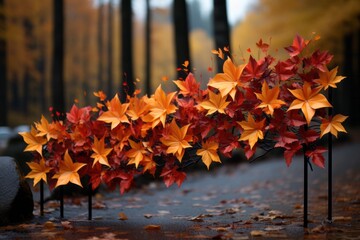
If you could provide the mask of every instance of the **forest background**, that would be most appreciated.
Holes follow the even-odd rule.
[[[131,1],[99,0],[64,0],[64,63],[63,74],[65,111],[69,110],[73,102],[83,106],[96,103],[92,92],[103,90],[110,98],[123,87],[123,79],[127,77],[123,62],[128,59],[133,68],[132,81],[143,94],[151,94],[160,83],[168,91],[176,89],[172,81],[178,78],[177,68],[181,67],[179,61],[189,60],[193,72],[204,88],[211,77],[221,70],[217,65],[215,55],[210,51],[224,46],[216,46],[216,23],[213,16],[228,16],[227,9],[234,7],[229,0],[226,9],[215,7],[220,1],[215,0],[167,1],[169,4],[157,5],[155,0],[141,0],[132,1],[131,40],[132,46],[131,58],[124,57],[123,43],[125,36],[122,3]],[[334,96],[334,104],[339,111],[350,116],[349,125],[360,125],[360,113],[353,105],[360,102],[358,91],[360,90],[359,68],[360,24],[360,2],[356,0],[304,0],[300,1],[278,0],[253,0],[249,6],[244,16],[235,22],[227,23],[229,27],[228,31],[231,54],[239,61],[248,59],[251,53],[257,59],[259,52],[255,44],[260,38],[271,45],[270,53],[280,58],[284,52],[283,47],[291,45],[292,40],[297,33],[309,39],[314,32],[322,37],[317,44],[318,48],[334,54],[333,66],[339,66],[340,75],[348,76]],[[31,123],[39,120],[42,114],[49,115],[49,107],[53,106],[53,97],[57,89],[52,86],[53,75],[52,68],[53,59],[54,5],[55,0],[0,0],[0,38],[1,62],[0,93],[1,109],[0,126],[14,126]],[[176,55],[176,22],[185,22],[188,27],[189,55],[187,60]],[[201,11],[205,1],[211,7],[209,12]],[[173,7],[180,2],[186,2],[186,6],[182,8]]]

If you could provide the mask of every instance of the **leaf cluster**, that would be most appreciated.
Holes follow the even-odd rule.
[[[32,171],[26,177],[34,179],[34,185],[41,180],[47,181],[52,188],[71,182],[81,186],[80,177],[89,176],[92,187],[97,188],[101,182],[113,189],[119,186],[121,193],[130,189],[135,176],[148,172],[163,179],[167,187],[176,182],[180,186],[186,177],[185,168],[200,161],[209,169],[212,162],[221,162],[221,156],[230,157],[235,149],[242,148],[249,160],[258,148],[269,150],[277,148],[283,149],[285,161],[289,167],[294,155],[306,146],[306,154],[315,165],[323,168],[325,160],[322,154],[327,150],[318,144],[318,140],[327,133],[337,136],[338,132],[347,132],[341,123],[347,118],[341,115],[330,116],[325,109],[332,107],[325,95],[328,88],[334,88],[345,77],[337,76],[337,67],[329,71],[327,67],[333,57],[329,53],[320,51],[311,52],[308,47],[317,38],[306,40],[300,36],[296,36],[291,46],[284,48],[288,53],[288,59],[277,59],[267,54],[269,45],[261,40],[256,44],[264,55],[258,60],[251,56],[247,63],[237,64],[227,49],[213,52],[223,59],[228,55],[224,63],[223,72],[217,74],[210,80],[206,89],[201,89],[193,74],[185,68],[188,74],[186,79],[173,81],[180,90],[166,94],[160,85],[152,96],[138,96],[138,91],[132,96],[127,96],[126,103],[121,103],[118,94],[108,100],[103,92],[94,93],[100,99],[96,105],[79,108],[74,104],[64,121],[49,121],[44,117],[32,127],[31,131],[20,133],[28,145],[25,151],[34,152],[34,159],[29,165]]]

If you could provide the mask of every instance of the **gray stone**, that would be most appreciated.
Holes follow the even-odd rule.
[[[0,225],[4,225],[21,222],[29,219],[33,216],[32,212],[34,207],[33,199],[31,190],[28,184],[24,179],[19,170],[15,159],[3,155],[0,159]]]

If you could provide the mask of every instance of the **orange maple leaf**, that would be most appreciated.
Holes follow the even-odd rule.
[[[171,123],[168,125],[169,131],[169,135],[163,137],[159,140],[165,145],[168,146],[166,153],[171,153],[175,155],[180,162],[181,162],[183,156],[185,152],[185,149],[188,148],[193,147],[188,143],[192,140],[191,136],[187,135],[188,127],[189,129],[190,124],[184,126],[180,128],[178,126],[174,118]]]
[[[348,117],[340,114],[338,114],[329,119],[322,119],[322,122],[320,126],[321,134],[320,138],[321,137],[327,133],[329,133],[329,132],[335,136],[337,138],[338,131],[339,132],[347,132],[341,123],[345,121]]]
[[[154,95],[148,101],[149,106],[150,104],[150,112],[143,120],[148,122],[152,122],[152,126],[153,128],[157,126],[159,122],[161,122],[164,128],[167,115],[176,112],[177,107],[172,103],[172,101],[177,92],[173,92],[168,94],[166,94],[162,89],[160,84],[159,86],[156,90]]]
[[[30,167],[31,171],[24,177],[27,178],[34,179],[33,186],[35,186],[38,182],[42,180],[46,183],[47,183],[47,173],[52,169],[48,166],[46,166],[45,162],[46,161],[42,158],[39,163],[33,162],[27,162],[27,165]]]
[[[143,117],[145,113],[147,113],[149,109],[149,105],[146,102],[147,96],[144,96],[140,99],[136,97],[130,99],[129,106],[129,107],[126,113],[130,118],[131,120],[135,121],[138,119]]]
[[[330,71],[327,68],[325,72],[319,72],[319,79],[315,79],[314,82],[316,82],[320,84],[326,91],[328,87],[337,88],[336,84],[342,81],[345,77],[343,76],[335,76],[337,75],[338,67],[336,67]]]
[[[70,182],[82,187],[79,174],[78,175],[78,170],[87,165],[84,163],[74,163],[71,158],[68,152],[68,150],[66,150],[63,161],[60,161],[59,172],[54,175],[53,177],[54,179],[58,179],[55,187],[68,184]]]
[[[139,142],[137,143],[129,139],[130,140],[128,140],[131,147],[131,149],[130,150],[126,152],[126,157],[127,155],[130,159],[130,162],[129,160],[128,165],[133,164],[135,164],[136,168],[138,168],[139,163],[145,159],[147,151],[145,147],[143,142]]]
[[[203,163],[207,166],[208,170],[212,162],[217,162],[221,163],[220,157],[219,156],[217,152],[218,148],[218,143],[214,141],[209,141],[207,142],[203,142],[202,144],[202,148],[197,150],[196,154],[202,157],[202,159]]]
[[[127,103],[121,104],[117,94],[116,94],[113,99],[109,102],[107,103],[108,111],[105,112],[99,116],[98,120],[101,121],[108,123],[111,123],[111,130],[118,126],[121,123],[129,123],[129,121],[125,113],[126,113],[127,109],[128,109],[129,103]]]
[[[94,137],[94,143],[92,147],[92,149],[94,152],[91,156],[91,158],[94,158],[93,165],[93,166],[98,162],[109,167],[110,167],[107,157],[107,155],[114,149],[110,148],[105,148],[105,145],[104,138],[100,139],[100,140],[96,137]]]
[[[200,103],[200,106],[209,111],[207,113],[206,115],[210,115],[216,112],[218,112],[224,114],[225,114],[225,109],[228,105],[231,102],[226,102],[226,96],[222,97],[220,93],[218,94],[213,93],[215,92],[209,91],[209,100],[204,101]]]
[[[295,109],[301,109],[306,119],[309,125],[311,120],[315,114],[315,110],[321,108],[328,107],[332,107],[332,105],[331,105],[323,94],[319,93],[320,92],[322,88],[320,87],[312,89],[310,83],[306,82],[305,82],[302,89],[295,89],[293,90],[289,89],[293,96],[297,97],[291,104],[288,110],[289,111]]]
[[[52,124],[49,124],[48,120],[43,116],[42,115],[40,122],[35,122],[35,126],[38,131],[37,136],[46,136],[47,140],[49,141],[51,138],[56,139],[57,139],[57,134],[56,136],[53,126],[52,128]]]
[[[216,74],[214,78],[209,81],[208,86],[214,87],[214,88],[218,89],[223,97],[229,95],[231,96],[234,101],[235,99],[236,90],[237,86],[241,87],[245,84],[239,80],[243,71],[246,65],[247,64],[244,64],[237,66],[234,64],[230,58],[229,58],[224,62],[223,67],[223,73],[220,73]]]
[[[280,106],[286,103],[283,101],[278,99],[278,96],[280,92],[280,90],[278,86],[273,87],[275,88],[270,89],[266,81],[264,81],[262,85],[262,93],[255,93],[257,98],[262,101],[257,107],[258,108],[262,108],[264,112],[268,114],[273,115],[274,109],[280,108]]]
[[[244,131],[241,134],[239,141],[244,141],[248,140],[249,142],[250,148],[252,149],[255,144],[258,140],[258,139],[262,139],[264,138],[263,129],[265,121],[265,119],[264,119],[260,121],[256,122],[251,114],[248,115],[248,120],[246,121],[237,122],[241,127]]]
[[[24,151],[35,151],[39,153],[42,157],[42,146],[47,143],[47,139],[41,136],[37,136],[37,130],[32,126],[30,132],[19,132],[19,134],[23,137],[24,141],[28,144],[25,149]]]
[[[100,100],[100,101],[104,101],[107,97],[105,93],[103,91],[99,91],[97,92],[93,92],[94,96],[98,97]]]

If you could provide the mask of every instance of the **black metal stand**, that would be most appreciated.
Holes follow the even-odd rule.
[[[92,220],[92,186],[90,182],[88,189],[88,220]]]
[[[306,146],[303,147],[304,153],[304,193],[303,198],[304,196],[303,203],[304,206],[303,211],[303,215],[304,213],[303,220],[303,227],[307,228],[308,226],[308,162],[309,158],[305,155],[307,148]]]
[[[328,135],[328,217],[327,219],[330,224],[332,221],[332,135],[330,132]],[[332,90],[330,87],[328,90],[328,99],[330,103],[331,105],[332,103]],[[332,114],[332,108],[328,108],[328,115],[331,116]]]
[[[40,181],[40,216],[44,216],[44,184],[42,178]]]
[[[64,218],[64,199],[63,186],[58,187],[61,189],[59,189],[60,193],[60,217],[61,219]]]

